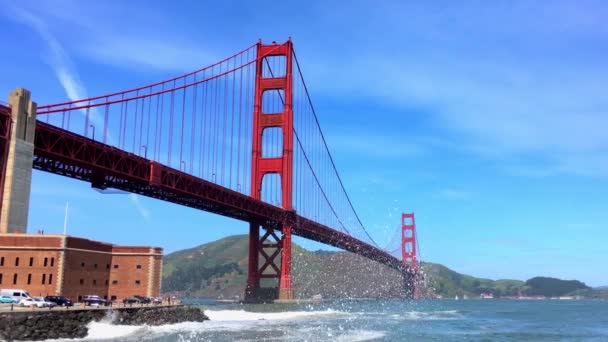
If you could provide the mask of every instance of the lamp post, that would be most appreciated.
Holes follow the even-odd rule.
[[[142,145],[140,151],[141,154],[141,149],[144,149],[144,158],[147,159],[147,149],[148,151],[147,145]]]
[[[92,124],[89,125],[89,126],[92,130],[92,140],[95,140],[95,126]]]

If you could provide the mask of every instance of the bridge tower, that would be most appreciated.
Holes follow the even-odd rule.
[[[18,88],[9,94],[9,109],[1,113],[0,134],[0,201],[0,233],[25,233],[27,229],[33,159],[37,104],[30,100],[30,92],[22,88]]]
[[[281,206],[288,211],[293,211],[292,198],[293,160],[292,61],[292,43],[290,39],[287,43],[265,45],[259,42],[257,46],[255,89],[253,121],[252,169],[251,196],[261,201],[264,177],[271,174],[279,175],[281,186]],[[293,298],[293,291],[291,281],[291,223],[286,216],[283,221],[273,226],[266,222],[251,222],[249,238],[249,261],[247,285],[245,299],[249,301],[264,301],[277,299],[288,300]],[[271,128],[280,128],[282,132],[282,155],[277,157],[264,157],[262,150],[263,135]],[[277,92],[283,103],[282,111],[275,113],[265,113],[263,102],[268,92]],[[261,279],[278,279],[278,294],[276,288],[262,286]],[[270,59],[281,60],[277,63],[284,70],[271,70],[270,65],[275,63],[269,62]],[[264,228],[265,233],[261,234],[260,228]],[[277,236],[280,230],[281,236]]]
[[[414,213],[403,213],[401,221],[402,231],[402,260],[404,265],[403,274],[405,284],[405,294],[407,298],[416,298],[418,294],[417,286],[419,274],[419,264],[417,254],[416,226]]]

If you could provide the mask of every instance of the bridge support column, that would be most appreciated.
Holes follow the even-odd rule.
[[[294,298],[291,277],[291,225],[284,225],[282,230],[283,234],[282,239],[281,270],[279,285],[279,293],[278,300],[290,300]]]
[[[22,88],[18,88],[9,94],[9,104],[11,111],[12,126],[8,146],[8,153],[5,160],[4,177],[2,192],[2,199],[0,215],[0,233],[25,233],[27,228],[33,159],[37,104],[30,100],[30,92]]]
[[[250,223],[249,244],[248,269],[248,273],[247,282],[245,293],[245,301],[254,301],[258,294],[258,291],[260,287],[260,278],[258,270],[259,264],[259,230],[260,224]]]
[[[245,302],[272,302],[277,298],[279,287],[281,280],[281,260],[280,256],[284,245],[284,240],[277,235],[278,231],[272,228],[267,228],[257,224],[251,224],[250,229],[249,244],[250,248],[249,253],[248,278],[245,294]],[[264,228],[264,234],[260,235],[260,228]]]

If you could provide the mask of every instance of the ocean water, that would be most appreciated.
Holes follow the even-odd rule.
[[[210,302],[202,304],[211,320],[201,323],[184,323],[154,327],[144,326],[115,326],[105,322],[91,323],[88,337],[82,340],[89,341],[291,341],[506,341],[608,341],[608,301],[594,300],[493,300],[469,299],[462,300],[402,301],[395,300],[381,301],[339,301],[316,304],[268,305],[214,304]]]

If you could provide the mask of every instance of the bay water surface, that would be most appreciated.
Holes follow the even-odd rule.
[[[201,305],[211,320],[201,323],[184,323],[154,327],[146,326],[115,326],[105,322],[90,323],[89,335],[84,341],[308,341],[608,341],[608,301],[596,300],[530,300],[471,299],[467,300],[436,300],[410,301],[388,300],[335,301],[316,304],[262,305],[222,304],[194,300],[193,305]]]

